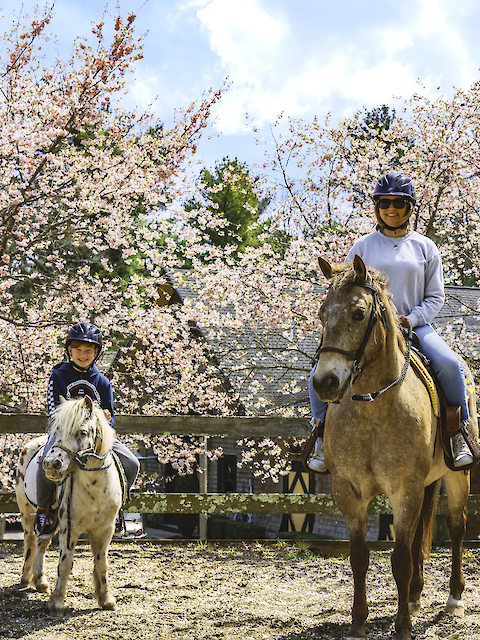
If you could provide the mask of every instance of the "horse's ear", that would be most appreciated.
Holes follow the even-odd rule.
[[[325,277],[329,280],[333,279],[334,273],[333,268],[329,262],[320,256],[318,258],[319,265],[322,272]]]
[[[59,396],[60,402],[62,404],[67,401],[62,395]]]
[[[357,254],[356,253],[354,259],[353,264],[354,268],[357,278],[362,281],[366,281],[366,277],[367,271],[365,264],[361,257]]]
[[[91,413],[93,410],[93,401],[91,397],[87,395],[85,396],[84,397],[84,404],[85,404],[87,408]]]

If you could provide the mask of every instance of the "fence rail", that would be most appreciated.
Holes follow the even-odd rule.
[[[130,500],[125,506],[124,511],[134,513],[199,513],[203,522],[200,533],[200,539],[206,539],[206,516],[213,514],[237,513],[288,514],[336,514],[340,513],[331,494],[289,494],[279,493],[245,494],[234,493],[228,494],[207,493],[206,473],[202,473],[201,493],[149,493],[133,492]],[[309,436],[311,427],[306,419],[270,417],[241,418],[235,417],[224,418],[197,416],[164,416],[118,415],[116,430],[118,434],[191,435],[203,437],[218,436],[232,437],[237,439],[245,437],[292,437],[303,438]],[[43,433],[47,426],[47,416],[42,414],[0,414],[0,433]],[[0,513],[19,513],[14,492],[0,494]],[[392,512],[389,500],[382,496],[378,496],[370,502],[368,509],[369,513],[387,514]],[[469,495],[468,512],[472,515],[480,515],[480,495]],[[440,496],[437,508],[437,515],[447,515],[447,496]]]
[[[208,515],[225,513],[288,514],[340,514],[331,494],[241,494],[237,493],[227,494],[210,493],[206,494],[186,493],[144,493],[133,493],[130,501],[124,507],[125,512],[138,513],[199,513]],[[378,496],[369,503],[368,512],[372,514],[392,514],[390,503],[385,497]],[[19,513],[14,492],[0,494],[0,513]],[[469,495],[468,508],[469,515],[480,515],[480,494]],[[437,515],[447,515],[447,496],[440,496],[436,511]]]

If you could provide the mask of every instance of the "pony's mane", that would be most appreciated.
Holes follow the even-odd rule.
[[[95,401],[90,402],[83,398],[77,398],[62,402],[55,410],[53,414],[53,423],[52,428],[58,433],[67,441],[72,440],[80,426],[84,424],[93,418],[95,422],[95,441],[101,445],[97,453],[102,456],[111,448],[113,441],[113,430],[107,420],[103,411]]]

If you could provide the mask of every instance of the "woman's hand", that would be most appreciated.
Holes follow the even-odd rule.
[[[412,325],[411,324],[407,317],[403,316],[405,315],[400,315],[399,318],[399,322],[402,327],[408,328]]]
[[[112,416],[111,415],[110,411],[107,409],[103,409],[104,414],[107,420],[108,421],[110,422]]]

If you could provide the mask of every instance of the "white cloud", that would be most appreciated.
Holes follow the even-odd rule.
[[[218,57],[218,67],[232,80],[232,87],[218,107],[219,128],[225,135],[246,132],[245,113],[249,114],[257,126],[272,122],[281,111],[293,117],[302,117],[334,111],[346,113],[366,105],[392,104],[394,96],[407,98],[415,92],[424,92],[432,97],[436,94],[436,85],[450,81],[453,72],[459,86],[467,86],[473,82],[477,68],[460,33],[451,22],[459,0],[420,0],[411,10],[380,17],[376,22],[363,21],[353,25],[347,21],[346,35],[330,27],[329,15],[313,1],[300,20],[293,20],[293,9],[283,3],[268,3],[263,0],[201,0],[204,6],[196,13],[208,35],[211,49]],[[307,40],[302,30],[302,20],[318,23],[318,36]],[[347,11],[348,0],[337,6],[330,6],[329,11],[337,17],[340,11]]]

